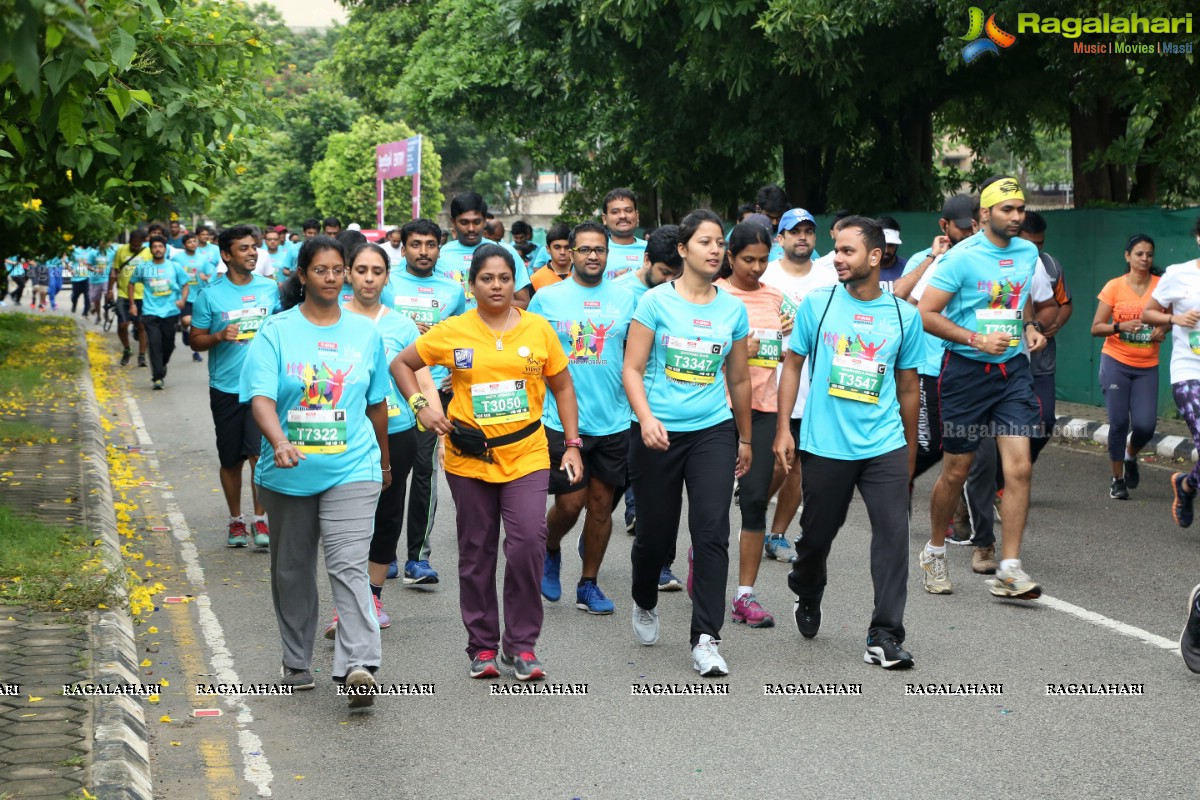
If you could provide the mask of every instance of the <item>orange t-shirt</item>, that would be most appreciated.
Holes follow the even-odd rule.
[[[546,388],[544,377],[556,375],[567,368],[567,358],[553,329],[544,318],[515,308],[521,319],[516,327],[502,334],[503,350],[497,350],[495,334],[481,320],[475,308],[440,322],[417,339],[414,347],[425,364],[449,367],[454,395],[446,415],[451,419],[481,430],[490,438],[512,433],[541,418]],[[543,428],[525,438],[491,451],[493,463],[462,454],[447,440],[445,468],[448,473],[495,483],[511,481],[536,471],[549,469],[548,445]]]
[[[564,278],[559,276],[548,263],[534,272],[530,277],[531,282],[535,292],[544,288],[562,281]]]
[[[744,291],[735,287],[726,279],[719,279],[715,284],[744,303],[747,309],[751,338],[757,339],[759,343],[757,354],[751,353],[749,359],[753,410],[771,413],[777,412],[777,368],[785,353],[786,347],[781,325],[783,294],[779,289],[761,283],[756,291]],[[748,347],[754,349],[748,338]]]
[[[1134,333],[1124,332],[1106,337],[1102,349],[1103,353],[1130,367],[1139,368],[1154,367],[1158,365],[1160,344],[1149,340],[1154,329],[1149,327]],[[1136,294],[1127,281],[1125,275],[1107,282],[1098,296],[1099,300],[1112,308],[1113,322],[1118,323],[1140,319],[1146,302],[1159,282],[1159,276],[1152,276],[1145,294],[1140,296]]]

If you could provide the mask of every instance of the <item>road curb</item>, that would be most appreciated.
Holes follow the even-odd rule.
[[[1109,427],[1108,423],[1088,419],[1063,416],[1056,418],[1056,435],[1071,440],[1088,440],[1107,446]],[[1194,462],[1200,459],[1200,454],[1191,438],[1156,433],[1145,449],[1153,452],[1159,457],[1184,460]]]
[[[93,710],[92,753],[92,791],[99,800],[153,800],[153,790],[143,701],[139,697],[95,697]],[[98,543],[101,555],[110,573],[121,573],[125,568],[120,543],[107,459],[107,446],[89,363],[85,328],[77,327],[80,332],[82,369],[79,379],[79,433],[83,462],[83,504],[85,525]],[[122,601],[119,608],[94,612],[91,634],[94,684],[111,686],[140,683],[136,644],[132,620],[126,608],[126,595],[123,584],[116,587]]]

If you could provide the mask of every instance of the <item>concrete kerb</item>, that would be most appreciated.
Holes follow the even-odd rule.
[[[1109,428],[1108,423],[1087,419],[1062,416],[1056,419],[1056,435],[1063,438],[1089,440],[1102,445],[1107,445]],[[1194,462],[1200,459],[1200,454],[1190,438],[1174,435],[1166,435],[1156,433],[1144,451],[1150,451],[1163,458],[1178,459]]]
[[[99,800],[153,800],[153,790],[143,701],[135,697],[94,697],[91,789]],[[85,328],[77,325],[80,335],[80,355],[83,367],[78,381],[80,418],[79,431],[83,463],[83,496],[84,522],[98,545],[109,572],[120,573],[124,570],[113,496],[107,462],[107,446],[89,365]],[[91,631],[93,683],[111,686],[140,683],[136,644],[132,620],[122,601],[120,607],[94,612]],[[124,588],[122,584],[118,589],[124,602]]]

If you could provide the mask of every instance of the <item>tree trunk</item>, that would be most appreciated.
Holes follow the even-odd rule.
[[[895,208],[902,211],[925,210],[929,207],[930,181],[933,174],[933,111],[926,109],[916,109],[910,114],[905,114],[898,122],[904,154],[899,166],[901,170],[893,184],[897,193]]]
[[[1093,204],[1106,202],[1125,203],[1129,197],[1127,169],[1120,165],[1103,163],[1089,167],[1088,162],[1096,153],[1102,153],[1126,132],[1129,118],[1129,109],[1115,106],[1110,97],[1100,97],[1085,108],[1072,101],[1069,108],[1069,121],[1071,133],[1071,160],[1075,194],[1075,208],[1082,208]]]
[[[802,207],[815,214],[825,213],[827,209],[830,170],[826,161],[833,149],[827,149],[824,154],[820,147],[808,142],[785,140],[783,144],[783,154],[782,161],[784,180],[784,188],[792,205],[796,207]]]

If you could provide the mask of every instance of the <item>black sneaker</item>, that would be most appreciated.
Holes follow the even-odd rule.
[[[1140,483],[1140,476],[1138,459],[1134,458],[1124,460],[1124,476],[1125,484],[1128,489],[1137,489]]]
[[[281,663],[281,685],[290,686],[296,690],[306,690],[315,688],[315,682],[311,672],[307,669],[293,669]]]
[[[797,629],[804,638],[810,639],[815,637],[819,630],[821,622],[821,598],[809,599],[802,599],[798,596],[794,602],[794,616]]]
[[[1171,480],[1174,496],[1172,507],[1172,514],[1175,521],[1181,528],[1188,528],[1193,522],[1193,504],[1197,493],[1195,488],[1189,485],[1188,473],[1178,472],[1172,475]]]
[[[152,386],[153,390],[163,390],[164,386],[163,380],[159,379],[153,381]]]
[[[864,662],[879,665],[886,669],[907,669],[913,666],[913,657],[893,638],[889,636],[883,636],[877,639],[868,638],[867,647],[864,656]]]
[[[146,356],[143,354],[139,354],[137,359],[138,367],[144,368],[148,366],[146,360]]]
[[[1110,498],[1113,499],[1125,500],[1129,499],[1129,494],[1126,480],[1121,478],[1112,478],[1110,489]]]
[[[124,367],[128,365],[132,357],[131,349],[124,349],[120,362],[120,366]]]
[[[1195,673],[1200,673],[1200,611],[1197,607],[1197,600],[1200,595],[1200,585],[1196,585],[1189,596],[1188,618],[1180,638],[1180,648],[1185,664],[1189,670]]]

